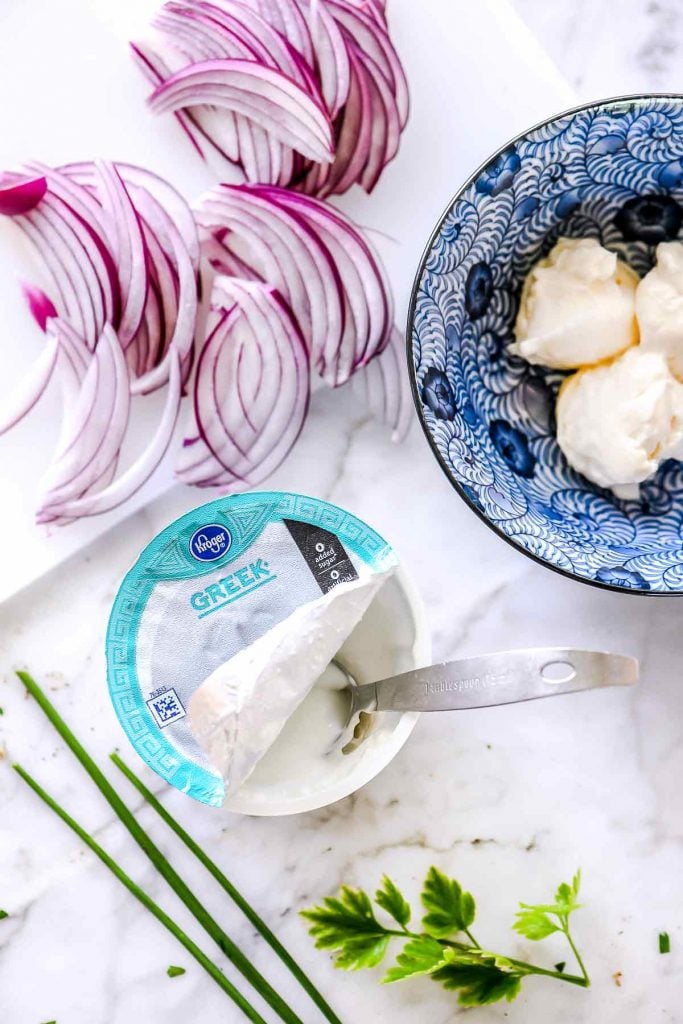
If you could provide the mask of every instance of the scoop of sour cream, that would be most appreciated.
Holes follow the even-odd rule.
[[[537,263],[527,276],[523,289],[515,330],[516,342],[510,349],[530,362],[558,369],[571,369],[594,364],[619,354],[639,341],[635,313],[635,293],[639,278],[623,261],[592,238],[578,239],[561,238],[547,257]]]
[[[673,377],[663,355],[637,347],[629,350],[610,363],[582,370],[569,377],[561,387],[557,403],[557,441],[571,466],[599,486],[613,489],[620,498],[635,498],[638,494],[638,484],[652,475],[665,458],[683,456],[683,386]]]

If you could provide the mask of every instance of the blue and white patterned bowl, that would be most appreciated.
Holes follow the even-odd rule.
[[[680,237],[683,223],[683,96],[649,96],[612,100],[578,108],[529,130],[497,152],[458,192],[431,237],[416,277],[409,316],[408,353],[415,401],[425,433],[439,462],[460,495],[500,535],[529,556],[566,575],[607,588],[643,594],[683,593],[683,463],[670,460],[641,489],[639,501],[620,501],[570,469],[555,440],[554,402],[561,375],[531,366],[508,354],[522,283],[531,266],[553,246],[559,236],[591,236],[618,253],[641,275],[651,267],[657,242]]]

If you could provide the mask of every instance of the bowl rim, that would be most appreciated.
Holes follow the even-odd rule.
[[[424,248],[413,281],[408,309],[406,332],[406,356],[412,398],[422,430],[439,465],[448,480],[459,496],[476,516],[495,534],[516,551],[549,570],[565,578],[602,590],[622,595],[654,598],[683,596],[683,591],[666,591],[624,587],[589,578],[551,563],[520,546],[499,527],[495,524],[474,504],[460,484],[452,475],[436,444],[427,424],[418,388],[413,359],[412,338],[418,292],[428,257],[447,217],[458,199],[477,179],[489,164],[513,145],[531,133],[564,117],[585,111],[623,103],[662,99],[674,100],[683,106],[683,93],[669,92],[651,92],[619,95],[581,103],[546,117],[513,136],[486,157],[458,188],[437,220]]]

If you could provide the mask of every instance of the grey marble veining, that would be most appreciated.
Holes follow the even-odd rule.
[[[341,501],[372,523],[382,519],[386,506],[400,508],[409,488],[421,500],[392,521],[392,539],[421,587],[431,613],[437,657],[506,647],[559,642],[626,649],[643,660],[644,680],[637,693],[608,691],[514,707],[423,718],[405,749],[384,773],[359,793],[328,809],[286,820],[248,819],[206,809],[146,778],[294,949],[347,1020],[446,1023],[457,1014],[452,996],[423,980],[383,989],[372,974],[335,975],[324,955],[313,952],[296,911],[344,882],[372,886],[386,870],[414,897],[431,862],[463,878],[479,898],[482,936],[489,945],[550,964],[566,957],[560,940],[532,946],[510,932],[517,899],[542,900],[580,864],[584,871],[586,908],[577,915],[576,930],[595,982],[589,993],[533,980],[513,1007],[476,1010],[482,1024],[503,1020],[581,1024],[676,1021],[679,1010],[683,891],[683,721],[679,704],[680,607],[676,600],[642,600],[606,593],[559,578],[507,548],[453,497],[415,430],[403,451],[387,446],[378,430],[338,395],[332,409],[314,403],[313,422],[286,470],[287,487],[310,487],[311,462],[325,441],[332,455],[320,472],[318,493]],[[2,897],[12,914],[0,931],[0,992],[12,1009],[11,1024],[38,1024],[44,1020],[90,1024],[185,1024],[198,1004],[205,1023],[240,1020],[219,991],[22,787],[10,771],[0,771],[0,878],[12,880]],[[49,684],[76,731],[101,753],[122,742],[103,687],[103,631],[120,572],[152,533],[179,509],[171,496],[11,603],[4,612],[0,654],[3,666],[28,665]],[[107,846],[199,940],[201,932],[147,865],[7,670],[0,684],[1,728],[8,759],[18,759],[49,784]],[[291,997],[307,1022],[316,1018],[240,917],[144,809],[140,815],[234,935]],[[657,931],[671,932],[672,955],[657,955]],[[189,967],[183,978],[167,979],[164,968],[172,962]],[[455,567],[445,586],[443,566]],[[382,489],[368,485],[381,474]],[[37,965],[27,977],[26,959]],[[282,470],[272,485],[286,482]]]
[[[514,5],[575,89],[580,100],[588,101],[615,95],[643,92],[683,92],[683,5],[675,0],[514,0]]]
[[[591,693],[520,706],[423,717],[404,750],[376,780],[352,797],[316,813],[276,820],[240,817],[198,806],[145,772],[146,780],[261,912],[324,990],[346,1024],[445,1024],[459,1018],[493,1024],[681,1024],[683,986],[683,712],[680,698],[683,602],[605,593],[554,575],[503,544],[454,496],[417,428],[403,447],[393,447],[347,393],[314,396],[311,417],[292,457],[268,482],[271,487],[307,491],[344,505],[386,533],[417,582],[429,610],[436,659],[517,646],[564,644],[621,649],[642,658],[643,680],[637,691]],[[240,1024],[240,1014],[164,932],[22,785],[8,765],[17,759],[42,780],[206,950],[211,949],[202,932],[161,882],[22,690],[12,670],[28,666],[48,687],[70,724],[102,761],[117,744],[131,764],[140,767],[117,725],[104,685],[103,641],[109,610],[122,574],[151,536],[187,507],[187,495],[176,492],[162,499],[0,609],[0,904],[12,915],[0,924],[0,1024],[176,1024]],[[296,912],[346,882],[372,888],[387,871],[414,900],[431,863],[460,878],[480,902],[477,934],[488,946],[548,965],[570,957],[559,938],[532,945],[510,931],[518,900],[541,901],[580,865],[584,873],[584,908],[576,916],[575,932],[594,982],[588,993],[540,979],[529,981],[517,1002],[461,1013],[452,995],[423,979],[381,988],[377,971],[344,976],[313,948]],[[683,20],[676,3],[515,0],[582,98],[647,89],[676,89]],[[235,910],[145,808],[138,815],[228,930],[310,1024],[319,1018]],[[658,955],[657,932],[671,933],[672,954]],[[180,979],[165,976],[169,963],[188,968]],[[484,152],[495,143],[482,132]],[[121,783],[135,808],[140,801]]]

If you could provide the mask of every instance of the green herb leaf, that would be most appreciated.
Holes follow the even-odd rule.
[[[524,908],[517,912],[513,928],[520,934],[533,941],[539,941],[551,934],[560,930],[559,926],[555,924],[544,910],[536,907],[519,904]]]
[[[670,953],[670,938],[667,932],[660,932],[659,935],[659,954],[666,954]]]
[[[170,965],[167,969],[167,975],[171,978],[177,977],[186,974],[186,969],[180,966]]]
[[[485,1005],[505,999],[509,1002],[516,998],[520,991],[522,974],[507,958],[476,950],[460,951],[449,948],[445,951],[446,964],[431,972],[431,977],[449,990],[459,990],[458,1001],[460,1005],[468,1007]]]
[[[424,917],[422,923],[425,931],[436,937],[445,937],[459,931],[464,931],[473,923],[475,916],[475,901],[470,893],[464,892],[457,881],[449,878],[435,867],[431,867],[427,876],[421,897],[423,905],[428,912]]]
[[[4,710],[1,706],[0,709],[0,716],[4,715]]]
[[[2,920],[10,916],[8,912],[4,910],[0,910],[0,920]]]
[[[384,910],[402,927],[406,927],[411,918],[411,908],[399,890],[388,876],[384,874],[381,888],[376,891],[375,898],[377,904]]]
[[[516,920],[513,926],[514,930],[533,941],[539,941],[551,934],[566,929],[568,916],[580,906],[577,901],[580,888],[580,871],[576,871],[571,883],[561,883],[556,892],[554,904],[541,904],[531,905],[523,903],[519,903],[520,909],[516,915]],[[552,920],[551,916],[558,918],[558,923]]]
[[[339,898],[329,897],[325,898],[322,905],[301,912],[301,916],[312,923],[308,933],[314,938],[317,948],[336,951],[335,967],[347,970],[355,970],[365,967],[374,967],[384,958],[391,935],[376,919],[370,899],[365,892],[343,886]]]
[[[572,880],[572,884],[564,883],[560,884],[555,896],[557,912],[567,916],[579,907],[577,900],[580,888],[580,871],[577,871]]]
[[[445,963],[444,948],[436,939],[429,936],[420,936],[406,944],[403,950],[397,957],[396,965],[389,969],[383,980],[386,983],[392,983],[412,976],[428,974]]]

